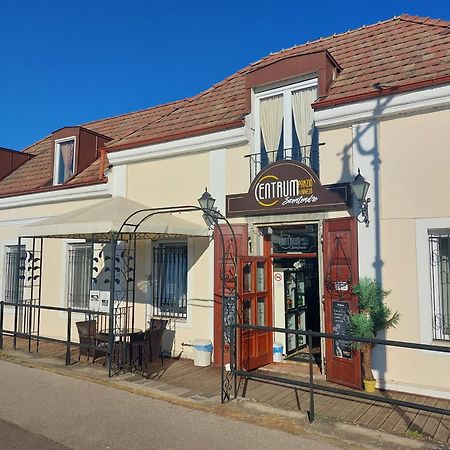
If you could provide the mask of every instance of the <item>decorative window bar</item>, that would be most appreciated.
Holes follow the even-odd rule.
[[[92,243],[77,243],[75,244],[71,244],[68,253],[68,278],[67,301],[68,307],[76,309],[89,309],[89,298],[91,286],[92,274],[93,248]]]
[[[16,302],[17,279],[19,279],[19,285],[18,287],[19,291],[17,297],[18,303],[22,303],[24,293],[25,265],[24,261],[26,257],[25,247],[21,246],[21,260],[19,265],[17,259],[19,258],[18,245],[13,245],[11,246],[7,246],[6,250],[5,273],[5,285],[4,298],[6,302]],[[20,273],[17,273],[18,269]]]
[[[187,318],[187,271],[188,267],[187,256],[187,245],[181,245],[161,244],[153,249],[153,300],[154,314],[158,316],[180,318]]]
[[[450,233],[431,233],[429,237],[430,267],[431,296],[432,304],[433,335],[433,339],[439,340],[450,341]]]

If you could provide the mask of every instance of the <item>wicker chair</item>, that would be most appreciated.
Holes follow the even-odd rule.
[[[96,339],[97,325],[96,320],[90,320],[84,321],[76,322],[79,338],[79,356],[78,360],[80,361],[81,356],[86,356],[88,362],[91,355],[94,361],[99,357],[107,355],[107,347],[106,343],[98,343]]]
[[[168,320],[164,319],[159,319],[151,318],[149,322],[148,321],[150,329],[160,329],[160,328],[165,330],[167,326]]]
[[[162,340],[165,329],[160,327],[159,329],[150,329],[145,331],[144,344],[144,349],[142,369],[142,374],[145,374],[147,379],[152,375],[156,373],[156,377],[159,378],[164,362],[162,351]]]
[[[130,337],[131,357],[131,370],[139,370],[143,365],[144,352],[145,334],[144,332],[133,333]]]

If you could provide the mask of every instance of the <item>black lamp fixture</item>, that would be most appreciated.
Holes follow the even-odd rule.
[[[205,191],[202,195],[198,200],[198,202],[202,210],[211,211],[213,210],[215,202],[216,201],[207,190],[207,187],[205,187]]]
[[[203,212],[203,218],[208,228],[212,228],[214,225],[217,219],[216,215],[217,209],[214,205],[216,201],[207,190],[207,187],[205,187],[205,191],[202,195],[198,200],[199,205]]]
[[[359,223],[365,223],[367,228],[369,225],[368,204],[372,200],[369,198],[366,199],[367,194],[370,184],[361,174],[358,168],[358,173],[355,177],[351,184],[352,189],[360,205],[361,209],[360,213],[362,216],[362,220],[358,219]]]

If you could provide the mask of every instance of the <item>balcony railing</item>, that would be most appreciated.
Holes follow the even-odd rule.
[[[248,154],[243,157],[250,159],[249,160],[250,183],[259,171],[272,162],[283,160],[293,160],[298,161],[312,168],[319,175],[319,147],[325,145],[325,142],[316,144],[300,146],[293,148],[285,148],[272,151]]]

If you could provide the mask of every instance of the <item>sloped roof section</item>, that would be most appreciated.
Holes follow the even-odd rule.
[[[242,126],[246,112],[245,95],[245,78],[247,73],[286,58],[323,50],[327,50],[342,69],[326,94],[316,101],[314,108],[324,108],[368,98],[406,91],[450,82],[450,21],[403,15],[379,23],[323,38],[274,53],[246,67],[203,92],[191,98],[124,115],[83,124],[85,128],[114,138],[106,144],[108,151],[112,151],[174,140]],[[48,137],[25,150],[37,156],[0,181],[0,196],[13,195],[23,190],[30,191],[48,188],[47,184],[52,176],[52,139]],[[82,173],[73,179],[69,184],[103,182],[99,177],[99,161],[96,161]]]
[[[317,101],[314,107],[319,108],[397,92],[439,83],[450,82],[450,22],[406,15],[402,15],[393,19],[314,41],[272,54],[250,65],[186,103],[183,107],[137,131],[124,138],[112,141],[107,145],[112,149],[126,148],[138,144],[147,144],[172,140],[198,132],[206,132],[210,129],[238,126],[245,113],[245,74],[285,58],[323,50],[327,50],[338,63],[342,69],[326,96]],[[377,84],[384,89],[373,88]]]
[[[52,186],[53,170],[53,140],[51,135],[22,151],[35,155],[32,164],[25,164],[0,181],[0,197],[23,194],[51,189],[63,189],[68,186],[73,187],[79,185],[101,183],[107,181],[99,174],[100,166],[100,158],[63,186]],[[127,135],[172,112],[186,102],[186,100],[178,101],[131,113],[119,116],[82,124],[81,126],[97,133],[117,139]]]

